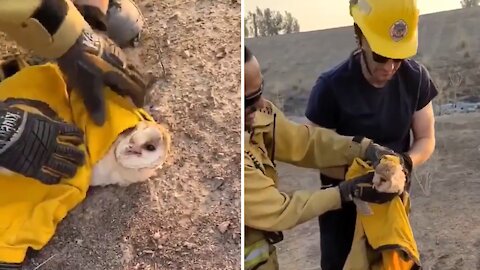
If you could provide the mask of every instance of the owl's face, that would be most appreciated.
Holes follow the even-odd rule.
[[[382,160],[375,169],[375,173],[372,181],[375,187],[379,192],[396,193],[402,193],[405,187],[406,178],[405,174],[401,165],[388,160]]]
[[[115,152],[115,156],[118,163],[125,168],[138,169],[142,169],[146,168],[155,169],[161,167],[165,161],[170,148],[171,140],[169,133],[162,125],[145,121],[141,122],[133,129],[128,130],[119,137]]]

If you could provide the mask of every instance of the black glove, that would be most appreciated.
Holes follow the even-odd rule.
[[[148,89],[153,81],[146,83],[144,78],[133,65],[127,64],[126,57],[123,52],[113,41],[106,37],[98,34],[89,29],[85,29],[83,33],[78,39],[76,43],[61,57],[57,61],[61,70],[66,77],[69,88],[79,92],[83,98],[86,108],[94,122],[98,125],[102,125],[105,121],[105,95],[103,89],[104,86],[108,86],[114,91],[123,96],[129,96],[137,107],[143,107],[145,99]]]
[[[63,178],[72,178],[76,173],[77,167],[84,164],[85,153],[76,147],[83,143],[83,132],[76,127],[67,123],[59,121],[55,121],[46,117],[1,104],[0,107],[0,166],[11,171],[36,179],[46,184],[56,184]]]
[[[413,164],[411,159],[408,154],[404,153],[398,153],[388,148],[372,142],[367,148],[365,154],[365,159],[371,162],[374,168],[378,165],[383,156],[387,155],[391,155],[399,157],[402,166],[405,173],[408,178],[412,170]]]
[[[374,171],[363,176],[350,180],[341,182],[338,187],[340,192],[342,202],[348,202],[353,200],[353,198],[357,198],[363,201],[381,204],[392,200],[399,194],[395,193],[386,193],[375,191],[372,181],[374,175]]]
[[[413,168],[413,162],[409,155],[406,153],[396,153],[396,154],[400,159],[401,164],[403,168],[405,174],[407,178],[409,178]]]
[[[365,159],[368,161],[372,162],[373,167],[376,167],[379,163],[383,156],[388,155],[396,155],[396,153],[392,150],[391,149],[372,142],[367,148],[365,154]]]

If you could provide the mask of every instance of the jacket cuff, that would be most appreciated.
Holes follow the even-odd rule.
[[[350,149],[351,151],[352,160],[357,157],[363,159],[365,158],[365,154],[367,149],[373,141],[367,138],[360,136],[354,136],[356,137],[352,137],[352,141]]]

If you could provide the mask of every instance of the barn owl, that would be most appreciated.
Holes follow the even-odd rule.
[[[377,190],[380,192],[393,193],[397,193],[401,194],[404,190],[405,186],[406,178],[405,174],[401,165],[390,160],[384,160],[377,165],[375,169],[375,173],[372,181],[375,188]]]
[[[161,125],[153,122],[141,121],[136,126],[125,131],[118,137],[107,153],[93,168],[93,172],[90,186],[101,186],[112,185],[127,186],[134,183],[145,181],[156,174],[156,170],[162,167],[170,150],[171,140],[169,132]]]

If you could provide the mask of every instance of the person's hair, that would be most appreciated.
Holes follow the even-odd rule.
[[[362,44],[361,43],[362,37],[363,35],[362,31],[359,26],[355,23],[354,24],[354,29],[355,37],[358,47],[361,47]]]
[[[244,54],[245,60],[244,58],[244,63],[246,63],[252,59],[253,55],[249,49],[245,46],[244,45],[245,52],[245,56]]]

